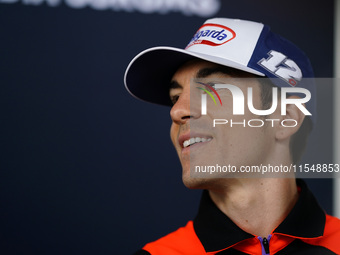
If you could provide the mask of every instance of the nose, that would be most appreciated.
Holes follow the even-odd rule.
[[[198,88],[196,92],[195,88],[192,88],[190,92],[190,89],[186,90],[183,90],[178,99],[171,109],[170,114],[172,121],[176,123],[177,124],[185,124],[188,120],[192,119],[196,119],[200,117],[201,115],[200,103],[199,97],[200,99],[200,94],[198,90]]]

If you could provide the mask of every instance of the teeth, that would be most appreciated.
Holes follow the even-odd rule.
[[[203,142],[207,142],[213,139],[211,138],[207,138],[209,139],[205,138],[195,137],[196,138],[191,138],[183,142],[183,147],[187,147],[196,143]]]

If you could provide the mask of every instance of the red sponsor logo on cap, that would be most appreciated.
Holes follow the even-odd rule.
[[[219,46],[224,44],[230,41],[236,37],[236,33],[231,29],[225,26],[219,25],[221,24],[217,24],[207,23],[209,24],[204,24],[196,33],[191,40],[187,46],[186,49],[196,44],[203,44],[211,46]]]

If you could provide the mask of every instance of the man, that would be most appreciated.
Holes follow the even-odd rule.
[[[171,106],[170,114],[172,119],[171,138],[182,164],[184,184],[189,188],[204,189],[198,214],[195,219],[176,231],[158,240],[145,245],[137,254],[285,254],[340,254],[340,221],[324,213],[303,181],[294,179],[294,166],[301,156],[309,132],[315,121],[315,88],[312,68],[307,57],[296,46],[270,31],[269,27],[255,22],[218,18],[205,21],[184,50],[168,47],[155,47],[142,52],[132,60],[125,73],[125,84],[131,94],[143,100]],[[269,168],[272,175],[266,175]]]

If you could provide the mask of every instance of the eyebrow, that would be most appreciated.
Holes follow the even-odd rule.
[[[196,78],[205,78],[213,74],[220,73],[230,75],[232,75],[232,73],[229,68],[221,67],[217,66],[219,67],[211,67],[203,68],[198,71],[196,75]]]
[[[172,80],[170,83],[169,90],[173,89],[182,88],[184,87],[177,82],[178,81]]]
[[[195,77],[196,78],[205,78],[213,74],[220,73],[228,75],[232,75],[234,74],[230,68],[226,67],[219,66],[217,67],[209,67],[200,69],[197,73]],[[173,89],[182,88],[184,87],[175,80],[172,80],[170,83],[169,90]]]

